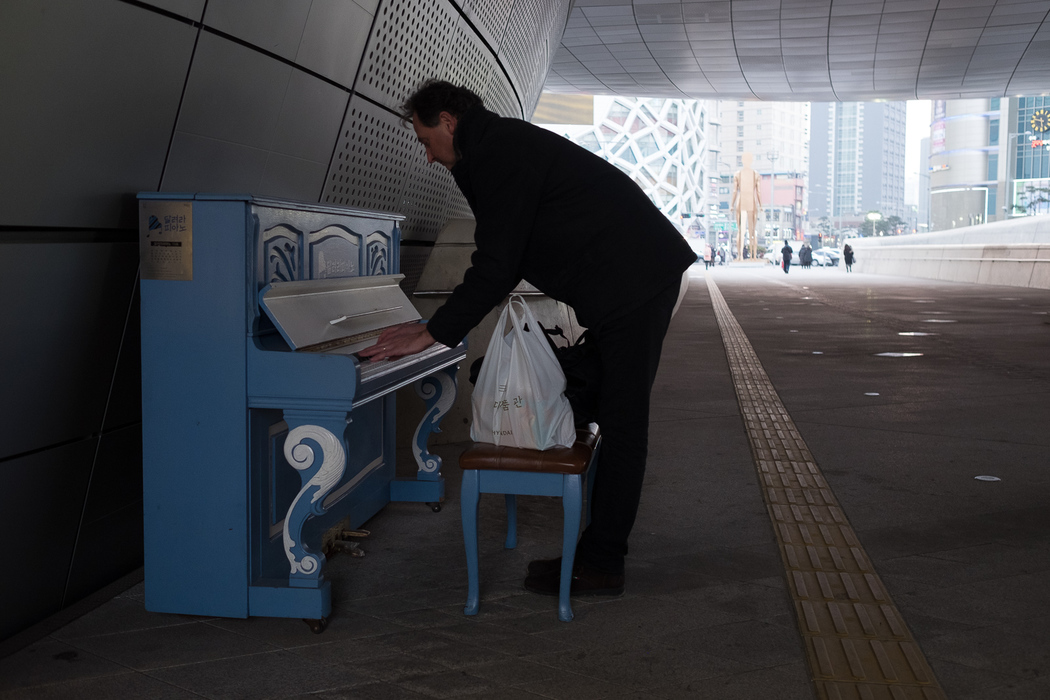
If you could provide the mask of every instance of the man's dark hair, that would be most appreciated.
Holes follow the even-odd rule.
[[[432,79],[427,81],[410,96],[406,99],[400,108],[400,116],[407,122],[411,122],[413,115],[417,115],[424,126],[432,127],[437,125],[440,113],[444,111],[458,118],[474,107],[483,105],[483,99],[465,87],[456,86],[446,81]]]

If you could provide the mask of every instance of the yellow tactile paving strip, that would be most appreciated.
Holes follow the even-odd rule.
[[[945,696],[920,649],[887,592],[808,449],[776,393],[754,351],[710,275],[706,279],[721,332],[764,497],[777,538],[818,698],[833,700],[945,700]]]

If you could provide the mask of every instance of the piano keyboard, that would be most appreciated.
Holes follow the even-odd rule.
[[[340,348],[374,338],[377,338],[387,328],[401,324],[392,324],[392,326],[384,327],[336,339],[321,342],[309,345],[299,348],[301,352],[324,352]]]

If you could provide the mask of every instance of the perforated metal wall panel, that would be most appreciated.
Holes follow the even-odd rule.
[[[437,77],[465,86],[481,95],[488,108],[504,116],[524,117],[519,97],[491,51],[457,7],[447,2],[420,3],[416,0],[390,0],[377,8],[377,21],[362,63],[362,73],[355,86],[360,94],[352,97],[326,181],[323,202],[401,213],[407,217],[401,230],[405,240],[433,240],[448,218],[472,215],[448,171],[426,162],[425,153],[412,132],[394,113],[407,96],[426,78]],[[494,24],[510,20],[510,3],[502,10],[485,15],[493,35],[505,33]],[[533,86],[538,97],[541,84],[536,77]],[[532,3],[530,12],[540,5]]]
[[[493,71],[499,69],[495,65],[492,54],[464,17],[460,19],[454,32],[452,48],[447,65],[444,71],[444,78],[452,83],[466,87],[476,93],[481,95]]]
[[[470,219],[475,218],[469,205],[457,188],[452,193],[448,198],[446,202],[447,208],[444,224],[450,219],[457,218],[466,218]]]
[[[376,19],[362,62],[360,75],[355,85],[355,91],[370,98],[394,111],[414,89],[426,79],[442,75],[446,58],[459,17],[459,11],[444,0],[389,0],[378,7]]]
[[[327,178],[323,201],[346,206],[400,213],[407,217],[401,228],[404,240],[433,240],[448,218],[455,216],[470,216],[469,209],[447,169],[426,161],[424,149],[418,142],[413,131],[401,123],[400,117],[355,95],[340,133],[340,142]]]
[[[335,153],[326,180],[323,201],[327,203],[398,213],[406,180],[415,162],[421,155],[421,149],[411,128],[406,127],[395,114],[355,95],[351,99],[341,130]]]
[[[405,277],[399,285],[405,293],[411,295],[416,289],[424,268],[433,248],[429,246],[401,246],[400,271]]]
[[[469,19],[483,39],[492,47],[497,47],[502,43],[514,4],[514,0],[460,0],[459,5],[467,18]]]
[[[401,205],[401,212],[407,217],[402,228],[403,240],[434,240],[442,227],[453,214],[450,213],[458,203],[467,206],[449,171],[441,165],[428,163],[424,157],[416,162],[405,190]],[[417,146],[421,153],[423,147]]]
[[[569,1],[553,2],[546,0],[518,0],[515,4],[504,38],[499,50],[499,57],[517,90],[519,100],[529,117],[539,97],[546,74],[560,41],[568,10]]]
[[[481,95],[486,107],[490,110],[506,117],[520,118],[524,117],[522,108],[508,78],[500,71],[493,71],[486,89]]]

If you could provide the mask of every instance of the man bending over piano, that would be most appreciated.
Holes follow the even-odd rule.
[[[436,342],[454,347],[524,279],[552,298],[572,306],[581,325],[588,329],[602,368],[597,419],[603,437],[591,503],[591,520],[577,546],[571,591],[573,595],[621,595],[624,589],[624,559],[639,504],[647,455],[650,395],[666,333],[685,272],[697,257],[676,229],[629,177],[608,162],[559,135],[517,119],[503,118],[485,109],[480,98],[466,88],[431,79],[402,105],[402,117],[411,123],[431,162],[448,168],[476,216],[475,251],[464,279],[426,324],[408,324],[386,330],[375,345],[359,354],[374,359],[395,358],[419,352]],[[525,589],[554,597],[559,594],[560,559],[531,561]]]

